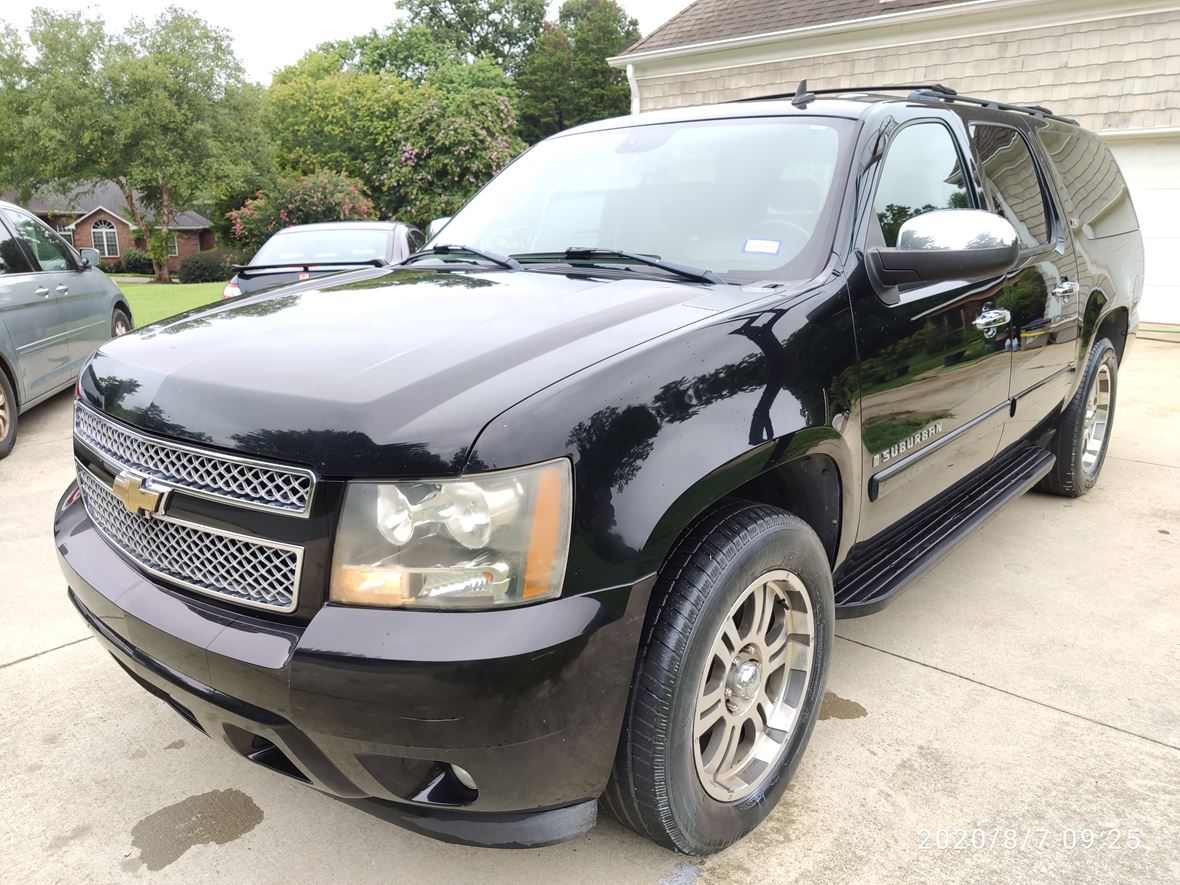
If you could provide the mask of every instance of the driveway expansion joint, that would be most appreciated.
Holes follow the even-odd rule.
[[[93,638],[93,636],[88,635],[72,641],[7,662],[0,664],[0,670],[8,668],[27,661],[32,660],[65,648],[85,642]]]
[[[1155,738],[1125,729],[1118,726],[1077,713],[962,674],[860,641],[836,634],[837,638],[855,645],[893,657],[976,685],[1062,714],[1136,738],[1143,740],[1180,753],[1180,747]]]

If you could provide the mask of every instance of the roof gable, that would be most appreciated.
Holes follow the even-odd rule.
[[[119,219],[126,219],[129,214],[126,200],[117,185],[111,181],[104,181],[93,185],[83,186],[64,193],[45,191],[34,194],[28,201],[22,201],[16,191],[7,192],[0,199],[20,205],[35,215],[76,216],[75,223],[101,208]],[[211,227],[211,221],[200,214],[190,209],[177,213],[171,228],[181,230],[202,230]]]
[[[628,48],[621,56],[662,49],[752,36],[836,22],[863,19],[918,8],[964,2],[964,0],[811,0],[807,2],[782,2],[778,0],[696,0],[649,35]]]

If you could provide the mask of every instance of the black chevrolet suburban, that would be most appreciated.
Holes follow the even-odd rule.
[[[469,844],[527,847],[569,838],[593,826],[600,803],[623,823],[674,850],[707,855],[751,832],[783,796],[815,724],[833,648],[833,620],[873,613],[990,515],[1031,488],[1080,497],[1097,482],[1111,435],[1119,367],[1134,337],[1143,275],[1142,241],[1124,180],[1102,140],[1047,110],[971,98],[937,85],[826,94],[801,88],[789,96],[617,118],[576,128],[535,145],[486,186],[420,251],[395,268],[369,268],[240,298],[151,325],[104,345],[83,370],[74,415],[76,479],[57,508],[55,538],[73,605],[125,673],[198,729],[250,760],[423,833]]]

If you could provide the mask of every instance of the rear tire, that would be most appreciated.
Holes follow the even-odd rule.
[[[1080,386],[1061,415],[1051,448],[1057,459],[1053,469],[1037,486],[1041,490],[1068,497],[1081,497],[1096,485],[1108,450],[1116,406],[1118,360],[1113,344],[1105,337],[1094,344]]]
[[[684,535],[660,572],[645,630],[612,777],[603,798],[607,809],[621,822],[667,848],[704,856],[724,848],[756,828],[780,800],[809,740],[823,694],[833,636],[834,607],[831,571],[822,543],[807,524],[789,513],[764,505],[734,501],[706,515]]]
[[[19,419],[17,402],[13,387],[4,369],[0,368],[0,459],[4,458],[12,451],[16,438]]]

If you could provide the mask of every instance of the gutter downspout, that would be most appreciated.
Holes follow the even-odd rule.
[[[630,114],[638,114],[641,110],[641,102],[639,89],[635,75],[633,64],[628,63],[626,66],[626,76],[631,95]]]

